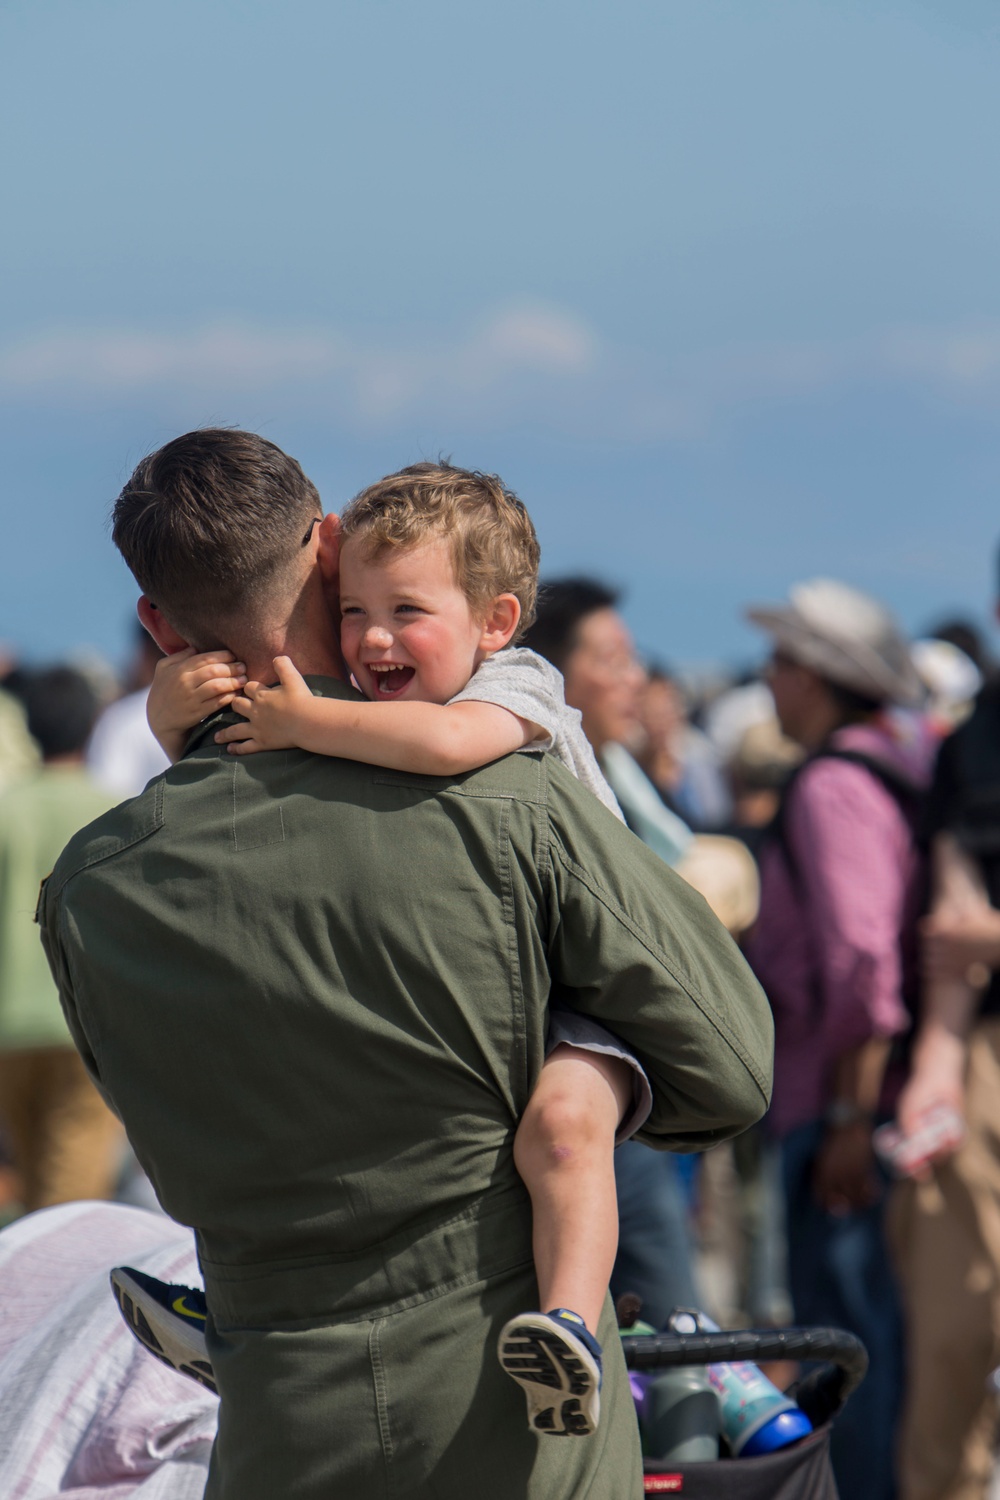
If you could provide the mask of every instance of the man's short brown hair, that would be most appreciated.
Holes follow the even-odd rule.
[[[229,429],[203,429],[180,436],[140,462],[114,504],[112,538],[143,592],[158,606],[173,627],[195,643],[203,643],[229,621],[253,618],[265,609],[309,536],[309,522],[322,513],[318,493],[296,462],[274,444],[251,432]]]
[[[497,476],[464,469],[443,461],[419,463],[388,476],[358,493],[341,515],[344,540],[357,541],[364,556],[371,558],[389,550],[411,548],[437,535],[447,538],[451,546],[457,584],[474,609],[485,609],[499,594],[513,593],[522,607],[516,640],[534,620],[540,550],[532,522],[519,498]]]

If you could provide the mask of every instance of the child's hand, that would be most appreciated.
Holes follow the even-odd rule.
[[[301,675],[287,656],[274,658],[274,668],[279,680],[277,685],[269,687],[253,682],[247,684],[244,696],[234,697],[232,707],[247,720],[246,724],[227,726],[215,735],[217,743],[229,745],[230,753],[241,755],[260,751],[300,747],[300,731],[304,720],[314,701],[313,696]]]
[[[147,718],[153,733],[171,760],[176,761],[182,755],[189,731],[206,717],[231,703],[236,695],[246,684],[246,667],[225,650],[199,653],[188,647],[181,651],[165,657],[158,662],[147,702]]]

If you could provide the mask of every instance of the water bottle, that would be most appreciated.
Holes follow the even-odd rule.
[[[751,1362],[709,1364],[706,1371],[708,1380],[719,1401],[722,1429],[734,1457],[751,1457],[781,1449],[809,1434],[812,1430],[810,1419]],[[679,1310],[671,1317],[669,1327],[672,1332],[682,1335],[719,1331],[717,1325],[704,1314]]]
[[[672,1463],[692,1463],[719,1459],[720,1403],[705,1366],[669,1368],[648,1380],[643,1398],[639,1417],[643,1451],[648,1457]]]
[[[629,1372],[630,1387],[635,1402],[644,1456],[672,1462],[695,1462],[717,1459],[719,1455],[720,1420],[718,1399],[710,1384],[704,1367],[686,1367],[651,1373]],[[647,1323],[635,1319],[633,1313],[633,1321],[618,1330],[625,1335],[654,1335],[657,1331]]]

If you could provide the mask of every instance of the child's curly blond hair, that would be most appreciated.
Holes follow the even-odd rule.
[[[386,477],[361,491],[340,515],[344,539],[358,543],[363,556],[372,558],[387,550],[409,548],[438,535],[450,541],[457,583],[474,610],[485,610],[496,596],[510,592],[519,600],[521,611],[515,642],[535,619],[540,549],[532,523],[522,502],[497,476],[463,469],[444,461],[418,463]]]

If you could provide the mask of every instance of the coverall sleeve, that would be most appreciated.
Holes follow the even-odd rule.
[[[62,910],[59,900],[49,899],[49,881],[44,881],[41,886],[35,919],[39,926],[42,944],[56,985],[62,1010],[74,1044],[92,1081],[111,1111],[120,1118],[118,1110],[102,1081],[96,1051],[83,1027],[75,1000],[71,972],[59,934],[59,926]]]
[[[699,1150],[742,1132],[760,1118],[769,1104],[772,1074],[773,1026],[767,999],[733,941],[702,898],[558,766],[549,766],[548,875],[550,897],[549,962],[558,1001],[604,1024],[630,1047],[648,1074],[654,1097],[653,1110],[636,1138],[654,1147],[676,1150]]]

